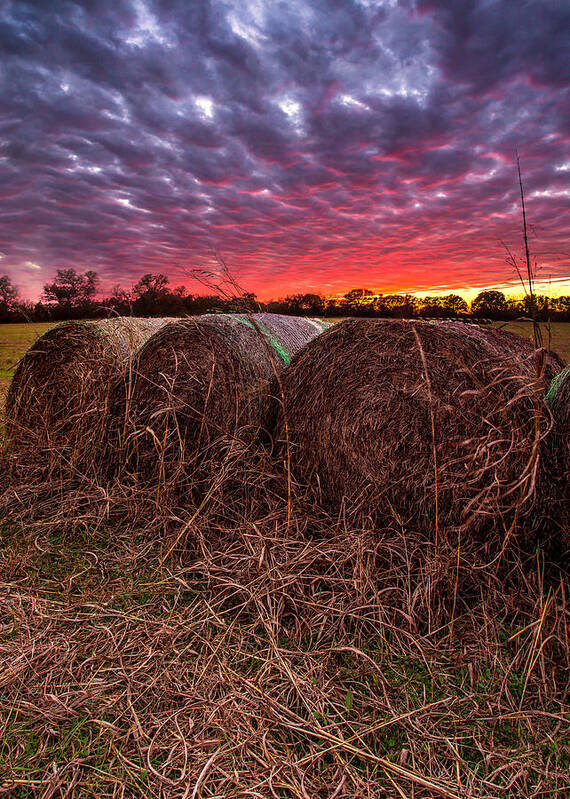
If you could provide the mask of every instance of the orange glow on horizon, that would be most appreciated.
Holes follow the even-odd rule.
[[[526,290],[516,276],[508,278],[508,272],[501,263],[493,269],[481,269],[481,280],[474,279],[474,267],[465,267],[465,282],[461,283],[453,279],[456,264],[450,264],[447,269],[442,269],[441,263],[432,270],[420,265],[405,264],[400,269],[396,267],[380,281],[377,270],[357,267],[347,262],[346,267],[328,262],[313,266],[286,264],[282,276],[272,274],[260,280],[260,270],[253,267],[240,269],[235,275],[239,286],[245,291],[255,293],[260,301],[276,300],[295,294],[318,294],[328,299],[340,298],[349,291],[357,288],[371,290],[375,296],[408,294],[419,297],[440,295],[457,294],[469,302],[482,291],[495,290],[503,292],[507,298],[519,298],[525,295]],[[537,277],[534,282],[535,293],[552,297],[570,295],[570,277]],[[193,286],[186,283],[188,293],[208,293]],[[398,282],[393,278],[401,271],[404,280]],[[490,272],[496,272],[496,280],[489,280]],[[414,283],[409,279],[416,273]],[[323,277],[322,283],[318,277],[320,273]],[[184,285],[184,279],[176,282]],[[544,268],[540,274],[547,273]]]

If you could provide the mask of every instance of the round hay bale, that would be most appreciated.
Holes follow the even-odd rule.
[[[549,426],[548,412],[542,401],[542,387],[528,376],[510,368],[487,341],[444,326],[420,322],[348,320],[327,331],[295,357],[281,379],[285,409],[278,411],[276,432],[281,448],[285,447],[285,420],[294,475],[311,484],[321,498],[336,507],[344,503],[354,511],[373,517],[380,524],[418,530],[433,536],[448,534],[453,540],[464,530],[484,544],[510,539],[520,518],[528,517],[535,503],[534,483],[539,466],[538,445]]]
[[[194,467],[207,455],[219,454],[223,446],[231,442],[249,442],[258,431],[264,410],[265,392],[271,381],[289,363],[292,356],[329,325],[318,320],[273,314],[212,314],[176,321],[162,328],[139,352],[133,365],[134,376],[128,395],[117,393],[114,403],[112,438],[116,448],[114,459],[123,479],[125,473],[136,474],[137,480],[172,487],[180,474],[194,474]]]
[[[133,355],[146,340],[170,320],[129,318],[125,317],[95,321],[68,321],[51,328],[32,345],[18,365],[9,389],[6,404],[6,423],[10,461],[20,471],[30,471],[38,467],[59,468],[66,472],[87,469],[100,449],[106,427],[110,393],[114,382],[123,378]]]

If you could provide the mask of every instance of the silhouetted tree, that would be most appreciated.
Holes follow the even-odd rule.
[[[550,298],[544,295],[539,295],[535,294],[531,295],[526,294],[521,303],[522,314],[538,321],[545,321],[549,318],[550,306]]]
[[[447,295],[437,295],[425,297],[419,300],[418,305],[418,311],[420,316],[443,318],[457,315],[461,313],[468,313],[468,306],[464,299],[456,294],[451,294]]]
[[[183,299],[184,310],[186,314],[193,315],[222,311],[226,310],[226,301],[217,295],[188,295]]]
[[[564,295],[559,297],[551,299],[550,305],[551,307],[551,313],[553,318],[562,321],[570,321],[570,296]]]
[[[468,304],[460,295],[454,294],[450,294],[443,297],[444,305],[448,310],[450,315],[467,314],[469,310]]]
[[[96,271],[90,270],[83,274],[78,273],[74,268],[57,270],[55,280],[51,283],[45,284],[43,296],[46,302],[56,304],[56,316],[63,317],[81,314],[89,314],[93,309],[93,299],[97,290],[98,278]]]
[[[168,291],[169,278],[163,274],[146,273],[133,287],[132,292],[135,298],[146,296],[158,296]]]
[[[343,301],[336,298],[330,298],[325,301],[324,315],[331,318],[343,316],[345,312],[344,306],[342,304]]]
[[[19,295],[18,289],[14,285],[8,275],[0,275],[0,321],[10,321],[17,310]]]
[[[167,276],[163,274],[146,273],[134,286],[132,292],[133,301],[132,308],[135,316],[175,316],[184,313],[184,286],[170,291],[168,286],[169,280]]]
[[[405,295],[389,295],[381,297],[385,315],[398,318],[411,318],[418,314],[419,304],[418,298],[412,295],[407,294]]]
[[[492,318],[499,319],[516,319],[524,314],[524,309],[521,300],[517,298],[507,298],[505,301],[505,305],[502,311],[496,313]]]
[[[323,315],[325,308],[325,300],[321,295],[309,293],[288,296],[282,301],[283,307],[283,312],[298,315]]]
[[[495,290],[487,290],[479,293],[471,303],[471,313],[475,316],[481,317],[498,318],[506,311],[506,299],[502,292]]]
[[[420,298],[419,303],[419,315],[423,317],[444,317],[448,315],[448,312],[445,307],[444,302],[444,297],[435,295],[436,296],[431,296]]]
[[[368,289],[354,289],[341,298],[327,298],[315,293],[298,294],[264,304],[259,302],[254,293],[230,294],[187,295],[183,286],[170,290],[168,277],[162,274],[147,273],[138,281],[130,292],[117,285],[113,287],[108,297],[96,304],[93,299],[97,284],[96,272],[88,272],[83,275],[70,270],[58,270],[56,279],[44,287],[44,301],[34,305],[19,302],[17,290],[7,275],[0,276],[0,321],[11,321],[17,318],[25,318],[40,321],[55,319],[99,316],[106,311],[108,315],[179,316],[218,312],[244,313],[266,310],[275,313],[332,317],[363,316],[410,318],[421,316],[447,317],[466,314],[469,306],[457,293],[420,299],[410,294],[396,295],[375,295]],[[530,315],[529,298],[506,298],[501,291],[489,290],[480,293],[472,303],[472,312],[474,316],[507,320]],[[566,296],[551,299],[540,295],[534,295],[534,309],[540,319],[570,320],[570,297]]]
[[[344,300],[349,303],[353,303],[357,304],[360,303],[367,298],[374,296],[372,291],[365,289],[354,289],[347,292],[344,296]]]
[[[344,295],[342,303],[352,314],[359,314],[365,307],[370,311],[371,300],[374,296],[373,292],[367,289],[353,289]]]
[[[374,311],[373,301],[374,297],[373,292],[367,289],[353,289],[345,294],[339,304],[344,314],[351,316],[374,316]]]
[[[103,305],[111,309],[113,313],[122,316],[132,315],[132,298],[131,294],[119,285],[115,285],[112,289],[109,297],[103,300]]]

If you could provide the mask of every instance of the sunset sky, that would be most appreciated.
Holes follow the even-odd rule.
[[[570,161],[569,148],[570,4],[561,0],[383,0],[35,0],[0,0],[0,273],[8,273],[26,298],[36,299],[57,268],[96,269],[105,291],[118,282],[129,288],[145,271],[162,272],[196,293],[187,271],[212,263],[212,252],[221,254],[244,287],[264,299],[302,291],[335,295],[358,286],[380,291],[458,291],[470,296],[480,287],[509,287],[514,272],[506,263],[503,242],[521,252],[520,210],[514,156],[518,147],[527,195],[532,250],[552,294],[570,293]]]

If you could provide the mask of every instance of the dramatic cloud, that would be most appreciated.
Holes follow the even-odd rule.
[[[519,248],[520,226],[514,152],[520,153],[533,232],[533,252],[554,284],[570,276],[568,234],[570,9],[556,0],[530,0],[515,7],[507,0],[402,0],[286,0],[77,0],[3,0],[0,13],[0,265],[29,296],[36,295],[58,267],[96,268],[106,288],[119,281],[128,287],[144,271],[166,271],[173,283],[188,282],[185,272],[221,253],[245,286],[264,297],[311,289],[332,293],[361,284],[385,291],[493,285],[511,277],[500,241]]]

